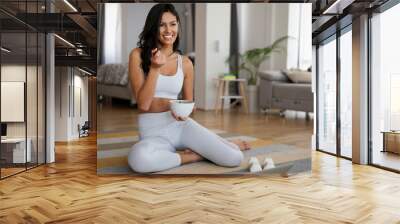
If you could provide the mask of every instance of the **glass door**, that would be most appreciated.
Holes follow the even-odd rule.
[[[1,134],[0,155],[0,179],[4,178],[37,166],[46,162],[45,161],[45,62],[46,58],[45,45],[46,44],[45,35],[35,28],[15,18],[11,15],[0,12],[0,45],[1,49],[0,64],[0,88],[1,92],[0,107]],[[18,8],[20,15],[40,13],[44,13],[44,1],[25,2],[18,2]],[[12,4],[10,2],[4,4]]]
[[[337,51],[336,46],[336,36],[332,36],[329,40],[318,46],[318,81],[317,85],[318,97],[318,134],[317,132],[318,149],[329,153],[336,154],[336,131],[337,133],[336,124],[336,76],[336,54]]]
[[[370,122],[371,120],[370,131],[370,136],[372,141],[371,158],[372,164],[395,170],[400,171],[400,64],[398,59],[398,55],[400,51],[400,34],[396,28],[400,19],[400,3],[379,14],[374,15],[371,19],[371,36],[372,34],[371,52],[372,68],[371,75]]]
[[[342,33],[339,39],[340,43],[340,155],[348,158],[352,158],[352,35],[351,26],[348,26]]]
[[[27,114],[27,149],[29,160],[28,158],[27,165],[28,169],[32,167],[37,166],[38,162],[37,160],[38,156],[37,152],[38,146],[37,136],[38,128],[37,130],[38,114],[38,93],[37,95],[38,90],[37,86],[38,82],[38,65],[37,67],[38,59],[38,51],[37,47],[38,39],[38,33],[30,30],[27,33],[27,49],[28,54],[27,61],[27,93],[26,98],[27,108],[26,106]]]
[[[27,129],[26,108],[26,79],[27,69],[26,62],[27,60],[26,35],[25,31],[19,32],[2,32],[1,35],[1,88],[1,104],[0,108],[1,112],[2,134],[1,141],[1,178],[6,177],[26,170],[26,162],[30,160],[30,151],[26,150],[27,143],[26,140]]]

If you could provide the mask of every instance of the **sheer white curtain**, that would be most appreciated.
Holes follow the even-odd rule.
[[[108,64],[109,63],[120,63],[122,59],[122,31],[121,8],[121,4],[115,3],[106,3],[105,6],[104,36],[103,41],[103,45],[104,63]]]
[[[311,21],[311,3],[300,3],[298,4],[289,4],[288,27],[288,34],[291,38],[288,40],[287,55],[288,55],[287,66],[289,68],[299,68],[304,70],[310,67],[312,62],[312,45],[311,28],[312,30]]]
[[[299,19],[299,40],[298,44],[299,44],[298,52],[299,68],[302,69],[306,69],[310,67],[312,62],[312,28],[311,24],[312,18],[311,19],[312,14],[311,9],[311,3],[307,3],[305,4],[300,4],[299,11],[300,14]]]

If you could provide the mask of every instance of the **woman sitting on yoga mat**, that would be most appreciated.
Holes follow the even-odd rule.
[[[138,123],[140,141],[133,146],[128,156],[129,165],[135,171],[141,173],[156,172],[176,167],[181,165],[206,159],[220,166],[234,167],[239,166],[243,158],[242,150],[249,149],[248,143],[243,141],[227,141],[199,124],[191,118],[185,118],[175,115],[170,109],[169,101],[176,98],[183,88],[183,99],[193,101],[193,66],[190,60],[178,53],[180,25],[179,17],[173,5],[169,4],[158,4],[153,6],[147,16],[143,30],[139,37],[138,46],[130,53],[129,66],[130,81],[139,109]]]

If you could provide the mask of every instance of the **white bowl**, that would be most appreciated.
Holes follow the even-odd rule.
[[[192,112],[194,107],[194,103],[193,101],[185,100],[171,100],[170,103],[170,107],[171,111],[173,111],[175,115],[181,117],[181,118],[185,118],[189,116]]]

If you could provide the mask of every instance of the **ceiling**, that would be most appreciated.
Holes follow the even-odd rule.
[[[390,1],[388,0],[310,0],[306,2],[312,3],[312,30],[313,44],[316,44],[329,37],[336,33],[337,29],[341,29],[351,24],[353,18],[358,16],[369,11],[373,11],[377,9],[381,6]]]
[[[9,33],[6,37],[14,41],[14,45],[18,45],[23,46],[25,39],[18,36],[23,36],[18,32],[25,31],[26,28],[42,32],[55,32],[60,38],[55,38],[56,50],[56,64],[61,65],[69,65],[84,66],[91,70],[95,71],[97,66],[96,60],[97,56],[97,4],[109,2],[154,2],[152,1],[139,1],[87,0],[47,0],[47,8],[45,0],[28,0],[24,1],[12,0],[1,0],[0,5],[0,21],[2,32]],[[372,10],[387,2],[388,0],[288,0],[281,0],[259,1],[245,1],[243,2],[298,3],[312,3],[312,35],[314,44],[331,35],[336,31],[337,27],[346,26],[351,23],[352,18],[367,10]],[[48,13],[51,7],[53,13]],[[61,39],[67,40],[70,44],[67,43]],[[35,45],[28,45],[30,47]]]
[[[96,61],[97,55],[96,51],[97,45],[97,0],[71,0],[67,1],[59,0],[48,0],[46,6],[46,1],[29,0],[25,1],[11,0],[1,0],[0,5],[0,21],[2,33],[2,45],[14,50],[6,56],[11,60],[17,61],[22,58],[27,54],[27,58],[31,58],[30,54],[35,55],[37,45],[25,43],[25,31],[30,32],[52,32],[56,34],[55,45],[56,65],[71,65],[83,67],[90,71],[95,72],[97,65]],[[26,39],[29,42],[33,35],[28,35]],[[52,13],[48,13],[51,9]]]

